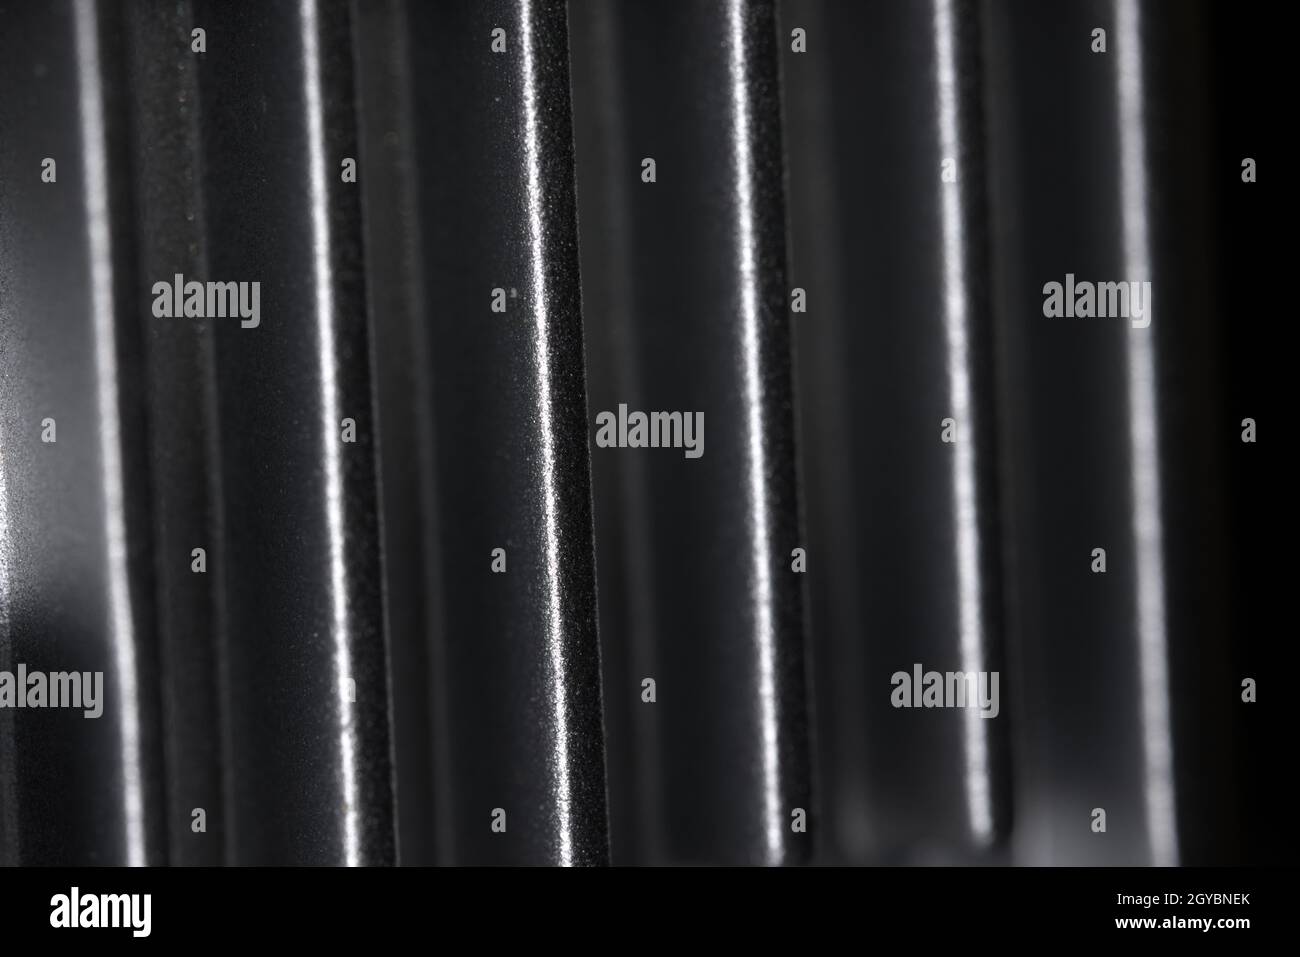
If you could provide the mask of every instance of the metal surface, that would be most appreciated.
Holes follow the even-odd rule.
[[[139,326],[122,323],[132,293],[130,253],[119,227],[131,197],[113,171],[122,144],[120,127],[105,124],[107,107],[119,94],[120,37],[102,30],[95,8],[85,2],[4,9],[7,27],[0,36],[4,90],[25,89],[29,95],[0,97],[5,149],[3,228],[3,468],[0,532],[0,624],[4,630],[2,668],[104,672],[104,708],[100,718],[87,720],[77,711],[9,711],[4,715],[3,808],[6,862],[92,863],[151,863],[161,859],[161,789],[149,529],[139,496],[130,494],[142,473]],[[40,182],[41,159],[63,160],[56,184]]]
[[[925,670],[1006,673],[1002,647],[1003,594],[994,395],[980,33],[977,9],[972,4],[936,0],[908,5],[792,3],[783,7],[783,33],[807,29],[820,55],[790,56],[786,81],[794,266],[790,285],[807,291],[808,311],[795,317],[811,555],[820,761],[828,825],[845,860],[924,860],[991,849],[1004,837],[1011,822],[1006,727],[1018,717],[1011,708],[984,719],[977,710],[914,711],[891,706],[890,675],[921,665]],[[953,442],[944,442],[945,420],[951,420]],[[890,95],[863,97],[863,91],[886,90]]]
[[[399,596],[409,632],[393,634],[407,667],[428,667],[426,684],[398,682],[396,707],[416,712],[426,695],[432,709],[431,759],[409,752],[425,746],[419,734],[399,743],[398,785],[417,802],[424,781],[403,782],[409,754],[412,775],[433,774],[434,847],[404,837],[403,856],[459,863],[597,864],[608,860],[586,402],[577,250],[565,6],[541,1],[529,3],[408,4],[371,12],[369,65],[404,64],[389,81],[404,106],[369,133],[366,179],[385,192],[390,174],[401,183],[394,195],[369,194],[379,215],[371,234],[373,278],[380,289],[410,289],[409,299],[376,317],[381,378],[411,369],[412,391],[382,394],[381,426],[401,438],[384,442],[390,527],[425,515],[418,548],[427,560],[427,578]],[[409,211],[410,260],[384,255],[394,242],[385,212]],[[431,809],[403,803],[402,826]],[[493,52],[493,29],[502,29],[503,52]],[[497,809],[504,813],[504,832],[492,830]],[[408,470],[420,478],[418,490],[405,485]],[[390,546],[390,564],[409,560]]]
[[[343,5],[304,1],[247,11],[217,4],[201,12],[214,48],[199,65],[204,137],[205,224],[211,238],[207,261],[212,276],[260,278],[264,321],[252,330],[227,322],[216,334],[224,536],[220,546],[228,602],[225,615],[230,764],[234,772],[227,842],[233,862],[384,863],[393,860],[391,770],[374,459],[375,435],[370,389],[360,196],[340,180],[340,158],[356,153],[350,14]],[[355,442],[344,442],[345,419],[355,423]]]
[[[583,27],[574,33],[577,108],[599,116],[601,137],[578,138],[587,331],[593,356],[591,410],[672,410],[703,413],[704,453],[693,459],[676,449],[593,449],[604,646],[612,659],[606,673],[610,742],[615,861],[794,863],[810,857],[810,835],[791,830],[795,809],[810,810],[803,652],[802,586],[790,554],[799,546],[790,364],[774,5],[739,1],[712,5],[574,4]],[[643,181],[643,159],[656,161],[655,182]],[[655,680],[655,702],[643,701],[643,680]]]
[[[1051,17],[1029,2],[989,8],[996,111],[991,128],[996,163],[994,222],[1002,244],[1000,283],[1006,365],[1007,472],[1022,677],[1019,707],[1034,718],[1021,728],[1024,761],[1020,784],[1028,811],[1020,831],[1026,860],[1166,864],[1232,860],[1243,817],[1230,786],[1242,727],[1241,677],[1228,614],[1231,579],[1215,570],[1233,550],[1224,473],[1232,459],[1249,452],[1227,412],[1220,354],[1225,335],[1213,256],[1226,257],[1213,232],[1213,177],[1240,184],[1240,156],[1216,164],[1204,103],[1210,98],[1209,10],[1203,5],[1115,3],[1078,4]],[[1041,284],[1069,273],[1085,278],[1150,279],[1154,312],[1147,328],[1109,320],[1045,320]],[[1095,841],[1074,823],[1097,806],[1108,809],[1108,841]],[[1100,25],[1110,31],[1107,60],[1076,39]],[[1105,575],[1090,572],[1090,553],[1099,546],[1108,551]]]
[[[14,247],[58,236],[70,242],[71,273],[42,271],[35,259],[36,270],[18,271],[4,324],[16,346],[40,329],[52,337],[51,372],[37,375],[42,354],[6,349],[7,380],[52,391],[17,396],[4,405],[24,443],[6,442],[6,509],[23,502],[22,521],[5,529],[10,656],[112,674],[108,720],[69,727],[63,745],[22,727],[51,728],[48,714],[18,719],[17,861],[117,862],[378,863],[393,860],[390,766],[364,290],[359,263],[359,199],[336,186],[333,156],[354,151],[347,10],[308,2],[251,12],[221,7],[153,21],[156,10],[77,3],[50,7],[43,22],[5,37],[37,36],[56,46],[5,58],[56,82],[36,85],[6,130],[66,115],[77,125],[46,148],[64,167],[55,184],[11,172],[9,202],[64,205],[80,224],[45,230],[50,218],[18,209],[4,220],[32,230],[31,239],[10,234]],[[151,317],[152,283],[197,271],[209,278],[260,281],[265,322],[253,329],[228,320]],[[22,580],[60,550],[22,548],[44,516],[90,567],[80,573],[66,563],[51,582],[98,582],[99,599],[71,603],[70,611],[92,617],[80,626],[45,617],[61,603]],[[54,402],[68,407],[66,427],[54,447],[86,462],[60,461],[39,445],[39,415]],[[194,62],[185,38],[200,19],[224,55]],[[26,594],[41,612],[31,639],[14,625]],[[192,548],[206,549],[208,572],[192,573]],[[356,420],[356,443],[342,443],[345,416]],[[83,341],[85,369],[73,364],[69,343]],[[211,831],[195,831],[194,808],[213,820]],[[112,743],[78,745],[86,735],[112,735]],[[103,764],[104,782],[76,778]],[[80,652],[61,664],[50,645]],[[19,317],[43,312],[52,319],[32,324]]]
[[[1272,157],[1258,10],[1199,1],[449,0],[222,2],[207,0],[0,2],[0,670],[104,672],[100,718],[73,708],[0,706],[0,864],[1223,864],[1284,859],[1279,752],[1262,737],[1287,707],[1268,596],[1284,594],[1261,450],[1286,438],[1261,365],[1280,244],[1266,238],[1285,171]],[[1044,315],[1044,285],[1069,275],[1092,281],[1152,281],[1152,324]],[[967,707],[898,707],[893,679],[916,668],[1000,675],[997,717]],[[259,284],[259,317],[158,316],[155,284],[183,280]],[[698,446],[611,447],[601,426],[622,409],[702,422]],[[1245,418],[1266,422],[1258,445],[1241,441]],[[1260,183],[1242,182],[1243,156],[1260,159]],[[1260,702],[1242,702],[1243,679],[1259,680]]]

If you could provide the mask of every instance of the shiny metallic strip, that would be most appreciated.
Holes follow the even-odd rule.
[[[124,839],[127,865],[140,866],[146,863],[144,812],[136,637],[128,583],[125,498],[120,431],[121,417],[115,335],[114,266],[108,219],[108,158],[104,126],[107,108],[102,91],[98,17],[94,0],[76,0],[74,12],[78,74],[79,115],[81,127],[87,238],[91,272],[91,300],[98,402],[101,479],[103,493],[111,642],[113,646],[120,736]]]
[[[1160,453],[1157,413],[1154,332],[1149,328],[1128,328],[1126,359],[1128,381],[1129,425],[1138,645],[1142,709],[1142,730],[1147,828],[1153,864],[1164,867],[1178,864],[1178,845],[1174,818],[1175,798],[1168,664]],[[1148,195],[1141,19],[1137,0],[1116,0],[1114,9],[1120,197],[1126,280],[1147,281],[1153,279],[1146,203]]]

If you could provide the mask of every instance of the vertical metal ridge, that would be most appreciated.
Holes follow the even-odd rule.
[[[980,42],[975,5],[935,0],[925,5],[852,8],[815,3],[788,3],[783,10],[783,40],[796,28],[806,29],[808,53],[787,54],[791,217],[797,286],[807,290],[808,312],[795,315],[805,478],[818,497],[810,503],[809,544],[822,566],[809,572],[820,601],[813,608],[813,649],[819,686],[817,735],[831,861],[982,860],[999,849],[1010,825],[1007,707],[986,718],[978,708],[933,712],[894,708],[892,675],[913,670],[999,675],[999,697],[1011,690],[1001,649],[1003,590],[987,231]],[[826,217],[825,189],[837,196],[836,214]],[[944,421],[952,419],[956,441],[943,442]]]
[[[117,347],[114,331],[118,306],[115,300],[108,204],[108,150],[104,128],[107,106],[101,86],[99,23],[93,0],[74,0],[75,45],[78,62],[78,112],[82,141],[83,189],[90,268],[90,286],[99,436],[109,598],[109,621],[119,713],[120,759],[126,863],[138,867],[146,862],[140,702],[141,696],[137,672],[137,634],[127,578],[124,471],[121,447]]]
[[[981,357],[988,360],[990,328],[986,288],[987,254],[971,253],[967,235],[985,228],[986,218],[980,93],[967,77],[979,69],[979,43],[974,6],[947,0],[934,0],[935,78],[939,156],[957,158],[962,175],[942,191],[943,299],[950,409],[971,441],[958,441],[952,457],[952,518],[955,528],[960,672],[989,673],[999,661],[990,648],[996,640],[991,623],[1000,623],[1001,571],[998,551],[981,543],[989,528],[999,520],[993,467],[979,463],[996,459],[991,430],[983,420],[995,418],[991,376],[974,366]],[[975,708],[964,711],[964,780],[971,842],[984,849],[1003,837],[1007,829],[1005,767],[994,755],[1002,734]],[[987,236],[980,236],[979,249],[987,249]]]
[[[577,253],[572,130],[569,102],[568,41],[566,6],[557,0],[519,0],[519,94],[522,100],[524,189],[521,199],[526,217],[536,411],[537,457],[531,464],[540,485],[540,532],[543,550],[545,635],[550,707],[548,726],[555,835],[555,862],[563,865],[607,863],[607,820],[596,621],[584,361]]]
[[[352,867],[361,862],[358,827],[357,739],[349,683],[354,681],[351,639],[352,620],[347,602],[347,571],[344,554],[343,476],[340,450],[335,434],[342,424],[340,392],[336,369],[338,350],[332,268],[335,243],[329,224],[321,65],[317,0],[299,0],[302,37],[303,83],[306,95],[307,148],[314,305],[317,315],[319,376],[322,384],[321,421],[321,444],[324,450],[325,518],[328,540],[332,633],[338,718],[339,773],[342,795],[343,861]]]
[[[662,828],[662,844],[621,850],[619,860],[796,863],[809,856],[809,837],[792,828],[794,811],[810,806],[802,640],[802,588],[789,556],[799,544],[784,258],[785,245],[774,5],[748,2],[651,10],[634,5],[574,5],[585,16],[609,17],[620,52],[613,87],[577,87],[575,96],[582,115],[609,114],[605,96],[621,104],[619,130],[579,123],[637,145],[628,166],[610,169],[620,154],[596,140],[580,145],[579,188],[584,208],[627,208],[629,259],[611,262],[598,219],[582,234],[585,282],[613,311],[587,317],[596,354],[636,364],[636,376],[603,375],[593,383],[592,411],[667,410],[704,413],[706,444],[702,458],[685,460],[681,450],[595,449],[595,456],[628,458],[596,467],[597,542],[601,575],[630,597],[653,581],[659,601],[653,624],[620,616],[602,627],[602,641],[626,667],[652,663],[654,674],[609,674],[607,708],[625,711],[609,727],[632,738],[610,741],[610,753],[622,752],[614,791],[653,790],[657,798],[637,813],[663,815],[639,826]],[[606,539],[604,529],[642,520],[624,510],[647,508],[647,554],[629,556],[616,533]],[[575,34],[574,57],[588,83],[601,74],[600,35]],[[643,501],[619,490],[630,470],[643,472],[652,495]],[[657,160],[657,182],[641,182],[639,163],[646,156]],[[645,677],[657,681],[657,701],[649,705],[640,698]],[[679,56],[671,69],[662,53],[670,45]],[[654,600],[645,594],[629,598],[632,607]],[[609,286],[630,275],[626,289]]]
[[[143,351],[148,383],[149,487],[153,516],[155,590],[151,598],[157,610],[169,863],[214,865],[226,861],[229,741],[221,710],[224,651],[223,527],[220,485],[214,328],[144,320]],[[193,5],[185,1],[160,12],[154,3],[134,2],[125,7],[132,165],[135,194],[134,240],[137,250],[138,307],[146,316],[152,282],[180,274],[207,278],[207,235],[202,191],[203,169],[197,59],[190,49]],[[206,573],[193,571],[193,549],[204,548]],[[195,831],[194,810],[202,809],[205,830]]]
[[[1214,239],[1210,194],[1234,189],[1205,160],[1217,148],[1207,128],[1206,3],[1138,5],[1108,0],[1046,19],[1033,3],[988,7],[996,108],[989,128],[997,169],[993,220],[1004,247],[998,278],[1006,396],[1033,394],[1035,404],[1007,403],[1008,473],[1017,477],[1011,528],[1018,599],[1011,633],[1023,671],[1021,707],[1037,716],[1023,731],[1018,790],[1031,813],[1017,838],[1021,860],[1165,865],[1221,859],[1239,831],[1235,799],[1228,788],[1208,783],[1232,773],[1240,710],[1231,673],[1229,587],[1206,556],[1231,552],[1225,471],[1231,431],[1224,423],[1214,256],[1227,248]],[[1069,273],[1084,281],[1152,282],[1145,325],[1127,319],[1046,317],[1045,284]],[[1077,825],[1096,808],[1108,814],[1105,841]],[[1092,548],[1107,549],[1106,574],[1089,571]],[[1017,161],[1032,139],[1037,153],[1033,166]],[[1104,30],[1108,52],[1094,51],[1096,29]],[[1058,755],[1060,740],[1075,742],[1069,755]]]
[[[541,466],[539,471],[543,531],[546,634],[553,730],[553,774],[555,782],[555,826],[558,836],[558,863],[566,867],[574,864],[573,816],[569,740],[571,720],[565,678],[566,639],[560,581],[561,530],[558,523],[557,465],[554,438],[555,397],[553,379],[556,369],[551,358],[553,327],[548,308],[548,275],[551,266],[544,243],[541,172],[536,61],[532,0],[520,0],[521,66],[526,182],[524,200],[528,229],[531,302],[535,326],[534,341]]]
[[[433,513],[423,534],[438,600],[426,610],[433,728],[434,838],[442,844],[422,851],[437,861],[458,863],[599,864],[609,860],[581,306],[578,270],[565,6],[553,0],[455,4],[436,10],[414,3],[394,10],[426,67],[406,75],[414,125],[401,115],[389,119],[422,176],[414,188],[417,294],[412,297],[410,321],[423,325],[430,350],[431,409],[412,450],[386,447],[384,469],[414,469],[421,475]],[[405,282],[406,264],[392,262],[379,266],[379,282]],[[394,158],[372,151],[381,164],[371,175],[386,175]],[[387,422],[406,414],[398,404],[380,409]],[[406,336],[387,319],[390,344]],[[406,699],[421,689],[398,685]]]
[[[382,3],[354,3],[359,94],[363,211],[378,416],[386,615],[393,703],[399,864],[435,864],[438,850],[451,846],[450,777],[433,770],[446,767],[446,754],[432,728],[445,725],[445,696],[429,693],[434,676],[442,674],[441,645],[427,637],[445,632],[436,468],[433,387],[428,370],[433,367],[426,299],[418,266],[422,248],[419,209],[419,177],[414,154],[416,118],[412,110],[412,54],[408,46],[408,27],[404,0],[386,0]]]
[[[231,644],[225,714],[231,725],[233,792],[230,840],[234,863],[384,864],[395,860],[387,669],[381,597],[374,438],[359,193],[340,178],[341,161],[357,155],[352,78],[352,34],[347,5],[303,3],[250,13],[213,5],[202,13],[211,43],[223,52],[201,62],[206,196],[210,234],[209,265],[216,276],[261,280],[262,322],[256,329],[230,325],[217,329],[223,496],[240,506],[239,516],[227,512],[224,556]],[[345,419],[355,426],[355,441],[345,441]],[[272,101],[263,97],[267,86],[285,93]]]
[[[856,478],[852,461],[835,446],[836,438],[851,434],[852,407],[840,398],[850,392],[842,351],[851,317],[844,308],[819,308],[816,300],[811,310],[792,319],[799,478],[809,552],[822,558],[808,582],[808,625],[813,751],[813,791],[820,831],[816,854],[819,862],[839,863],[867,858],[873,824],[864,813],[870,775],[864,759],[868,726],[863,695],[841,692],[840,685],[858,686],[858,672],[844,655],[845,643],[835,655],[823,652],[822,644],[832,637],[863,626],[859,565],[861,512],[866,506],[855,492]],[[778,6],[780,39],[788,38],[796,28],[804,29],[820,55],[782,60],[783,129],[787,170],[787,211],[791,287],[812,291],[815,298],[834,304],[848,296],[852,265],[822,251],[823,235],[839,236],[851,211],[845,210],[837,186],[844,174],[833,134],[833,111],[842,100],[852,102],[852,91],[837,89],[831,59],[818,49],[829,35],[830,12],[820,0],[783,0]]]
[[[748,50],[762,35],[747,38],[745,0],[731,0],[728,9],[731,134],[736,191],[735,204],[742,333],[743,387],[746,407],[747,479],[752,540],[751,551],[757,668],[757,718],[762,741],[762,792],[766,862],[777,863],[782,860],[784,843],[780,793],[781,759],[778,749],[779,722],[776,682],[772,541],[769,514],[774,502],[769,476],[768,438],[773,410],[764,407],[763,366],[773,361],[764,355],[758,303],[760,281],[756,247],[755,178],[762,173],[755,169],[750,93],[754,81]],[[760,51],[771,44],[757,44]],[[765,24],[770,35],[773,25]],[[777,297],[768,294],[769,303]]]
[[[1139,680],[1142,698],[1142,732],[1147,828],[1152,864],[1169,866],[1177,863],[1178,853],[1174,814],[1175,800],[1167,654],[1167,618],[1165,608],[1164,543],[1154,348],[1146,329],[1128,329],[1125,354],[1131,469]],[[1152,278],[1151,253],[1146,204],[1148,193],[1141,18],[1136,0],[1115,0],[1112,16],[1118,38],[1115,67],[1122,247],[1128,279],[1140,281]]]
[[[1242,860],[1245,794],[1227,783],[1239,767],[1243,719],[1254,707],[1243,702],[1238,648],[1255,639],[1242,628],[1225,565],[1250,526],[1230,526],[1229,465],[1250,447],[1240,441],[1241,420],[1230,418],[1224,348],[1231,327],[1220,316],[1239,307],[1239,287],[1227,270],[1233,240],[1218,227],[1212,198],[1221,191],[1242,204],[1240,142],[1211,128],[1213,114],[1204,108],[1226,78],[1214,75],[1213,55],[1240,70],[1229,36],[1221,38],[1211,26],[1212,4],[1117,8],[1116,23],[1126,36],[1137,37],[1120,62],[1129,89],[1120,91],[1122,177],[1132,179],[1123,189],[1126,258],[1135,273],[1144,265],[1157,290],[1151,327],[1130,330],[1127,356],[1135,495],[1152,501],[1151,511],[1134,517],[1135,549],[1143,562],[1136,585],[1141,646],[1137,664],[1153,700],[1143,702],[1145,800],[1152,862],[1163,866]]]
[[[657,609],[654,561],[648,560],[653,542],[652,489],[648,473],[629,459],[599,455],[592,463],[597,504],[621,520],[605,521],[597,514],[598,593],[606,741],[637,741],[638,748],[616,747],[607,751],[612,862],[644,861],[664,840],[664,804],[661,789],[641,786],[629,769],[635,753],[648,780],[661,778],[663,757],[659,726],[646,711],[623,708],[619,697],[638,685],[632,676],[657,674]],[[621,293],[634,282],[632,230],[627,192],[610,183],[636,164],[620,129],[626,105],[618,78],[622,42],[614,4],[585,3],[570,20],[575,123],[575,151],[581,188],[578,213],[579,244],[586,271],[582,291],[585,326],[607,322],[608,334],[586,336],[588,395],[609,395],[615,384],[636,395],[643,391],[633,343],[627,296]],[[600,195],[600,203],[584,202],[584,196]],[[626,636],[611,642],[609,635]]]

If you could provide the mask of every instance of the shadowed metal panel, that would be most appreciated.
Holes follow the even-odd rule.
[[[385,82],[408,102],[376,126],[368,142],[369,177],[397,177],[395,192],[371,189],[373,271],[380,288],[410,289],[391,315],[378,315],[381,368],[422,381],[415,396],[388,393],[382,408],[389,516],[426,514],[420,547],[428,564],[428,603],[417,609],[410,588],[399,597],[402,620],[427,623],[427,692],[411,680],[397,684],[399,712],[417,714],[427,694],[432,706],[432,761],[409,752],[422,745],[422,733],[399,739],[399,777],[432,773],[433,808],[403,807],[402,820],[432,812],[436,820],[410,825],[439,839],[403,834],[403,856],[457,863],[599,864],[608,858],[584,366],[576,233],[565,4],[537,2],[402,4],[372,14],[367,63],[375,67],[389,50],[399,67]],[[413,209],[411,259],[382,255],[394,242],[385,225],[395,203]],[[429,793],[417,779],[401,784],[405,795]],[[422,640],[417,631],[393,636],[394,646]],[[399,472],[417,473],[423,489],[410,489]],[[398,650],[415,667],[422,653]]]
[[[403,0],[356,4],[359,117],[362,135],[360,163],[369,295],[374,334],[376,397],[379,415],[379,447],[382,462],[382,520],[384,529],[386,622],[390,636],[398,853],[400,864],[436,864],[438,848],[450,847],[453,821],[447,813],[450,776],[435,772],[434,725],[445,722],[433,709],[446,699],[430,694],[430,681],[443,671],[438,645],[427,636],[443,633],[442,592],[435,471],[430,339],[420,267],[420,233],[415,191],[418,174],[413,153],[412,72]]]
[[[122,106],[121,32],[88,1],[3,9],[3,89],[27,92],[0,97],[0,138],[6,143],[0,208],[3,329],[3,475],[0,482],[0,621],[4,670],[103,672],[102,716],[85,720],[80,710],[7,711],[4,716],[3,785],[5,860],[24,863],[156,864],[164,859],[156,673],[148,512],[140,490],[144,472],[140,326],[134,322],[133,253],[129,240],[130,192],[121,172],[123,129],[107,120]],[[55,182],[41,181],[43,156],[57,160]]]
[[[228,322],[216,330],[222,491],[227,503],[221,552],[229,603],[228,711],[234,776],[228,838],[233,863],[390,863],[393,856],[389,710],[382,622],[374,454],[359,195],[340,175],[342,157],[356,155],[348,7],[305,0],[250,10],[217,3],[202,13],[210,44],[223,55],[209,55],[199,66],[211,276],[260,280],[262,321],[255,329]],[[355,441],[344,441],[347,419],[355,425]]]
[[[160,664],[169,862],[180,864],[217,864],[226,860],[226,793],[229,752],[221,699],[223,588],[222,536],[214,330],[213,325],[161,320],[143,324],[150,453],[148,490],[152,493],[154,570]],[[166,7],[137,2],[125,6],[127,98],[122,107],[129,118],[131,159],[119,172],[132,178],[135,200],[136,287],[143,298],[155,282],[175,276],[207,277],[206,232],[201,185],[203,173],[197,60],[189,48],[193,11],[189,2]],[[195,808],[203,809],[206,831],[195,833]],[[201,549],[205,572],[196,574],[194,549]],[[144,315],[150,299],[140,298],[134,308]]]
[[[1029,812],[1019,836],[1021,860],[1168,864],[1231,859],[1239,825],[1231,788],[1241,686],[1230,665],[1226,578],[1212,569],[1230,550],[1223,469],[1240,442],[1224,416],[1212,256],[1210,144],[1203,105],[1208,98],[1207,5],[1113,0],[1048,11],[1033,2],[989,6],[994,79],[995,222],[1003,252],[999,284],[1007,374],[1008,479],[1017,612],[1013,630],[1021,661],[1017,709],[1025,714],[1019,787]],[[1066,283],[1067,273],[1083,281],[1151,281],[1146,320],[1045,316],[1046,282]],[[1108,830],[1102,840],[1085,826],[1094,808],[1106,809]],[[1106,573],[1093,573],[1094,548],[1106,549]],[[1108,53],[1094,53],[1094,29],[1105,29]]]
[[[792,829],[795,809],[810,810],[805,702],[801,578],[792,569],[792,550],[801,546],[796,498],[774,5],[739,1],[706,5],[575,3],[576,107],[593,121],[579,124],[581,227],[593,363],[591,414],[601,413],[675,411],[703,417],[702,456],[677,449],[595,448],[598,564],[612,600],[602,606],[602,639],[612,657],[606,680],[611,733],[610,748],[616,860],[786,863],[808,858],[809,835]],[[656,702],[642,701],[642,681],[656,681]],[[655,161],[655,182],[643,181],[643,158]],[[588,129],[601,129],[613,142],[584,138]]]
[[[821,771],[831,844],[850,860],[922,860],[991,847],[1010,826],[1006,711],[982,718],[980,709],[913,709],[923,689],[912,688],[905,708],[897,707],[891,675],[902,672],[1002,672],[1002,592],[994,405],[979,25],[974,4],[937,0],[910,4],[789,3],[783,7],[783,33],[807,29],[812,53],[785,53],[794,264],[790,285],[807,291],[807,313],[795,313],[807,487]]]

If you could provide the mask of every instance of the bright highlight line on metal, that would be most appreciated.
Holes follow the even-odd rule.
[[[551,389],[552,365],[549,346],[549,320],[545,282],[546,262],[543,242],[540,149],[531,0],[521,0],[522,89],[525,120],[526,199],[531,260],[531,284],[535,319],[534,342],[536,357],[540,439],[542,447],[542,475],[547,597],[547,636],[552,687],[551,692],[556,739],[555,760],[560,863],[565,866],[573,865],[572,811],[568,738],[570,725],[564,677],[564,654],[559,569],[558,501],[555,485],[555,457],[552,435],[553,414]]]
[[[1146,815],[1153,864],[1164,866],[1177,866],[1179,854],[1174,815],[1173,757],[1167,667],[1167,639],[1159,453],[1155,395],[1156,381],[1152,327],[1127,329],[1127,359],[1133,523],[1135,539],[1140,684],[1141,688]],[[1145,281],[1151,278],[1149,227],[1145,199],[1147,193],[1140,13],[1136,0],[1117,0],[1117,86],[1124,259],[1129,281]]]
[[[348,640],[350,629],[347,605],[342,476],[339,444],[339,407],[334,330],[335,309],[331,279],[331,241],[328,222],[328,200],[317,8],[315,0],[301,0],[304,85],[306,94],[307,136],[315,306],[318,331],[318,359],[322,385],[322,418],[326,492],[325,504],[328,539],[332,612],[332,634],[335,657],[342,787],[344,801],[343,844],[346,865],[355,866],[362,864],[359,838],[355,722],[349,685],[352,674],[352,662]]]
[[[965,242],[960,203],[963,182],[960,172],[956,183],[941,183],[944,266],[944,317],[948,359],[949,400],[959,431],[953,450],[953,507],[956,529],[961,671],[978,672],[986,670],[982,625],[978,522],[975,473],[974,411],[969,374],[968,316],[966,299]],[[957,76],[955,46],[955,25],[951,0],[936,0],[934,17],[939,133],[942,156],[956,160],[960,155],[961,133],[957,102]],[[975,841],[986,844],[994,838],[987,728],[977,708],[964,711],[965,781],[970,828]]]
[[[737,185],[736,201],[743,342],[743,368],[748,418],[748,494],[754,538],[751,559],[754,579],[755,633],[758,655],[758,692],[766,850],[769,863],[781,862],[784,824],[780,802],[777,698],[775,683],[775,636],[772,616],[771,547],[767,507],[767,463],[763,437],[761,366],[758,293],[759,279],[755,251],[753,160],[751,147],[752,121],[746,88],[748,75],[743,0],[732,0],[728,7],[731,92],[735,123],[731,134]]]
[[[97,392],[97,409],[105,515],[106,563],[108,579],[110,624],[119,707],[126,854],[128,866],[144,866],[146,859],[135,636],[128,581],[123,472],[119,418],[118,375],[114,326],[113,266],[108,204],[107,146],[103,118],[105,107],[100,79],[101,70],[96,12],[94,0],[77,0],[73,13],[78,65],[78,105],[82,144],[89,266],[91,270],[91,301]]]

